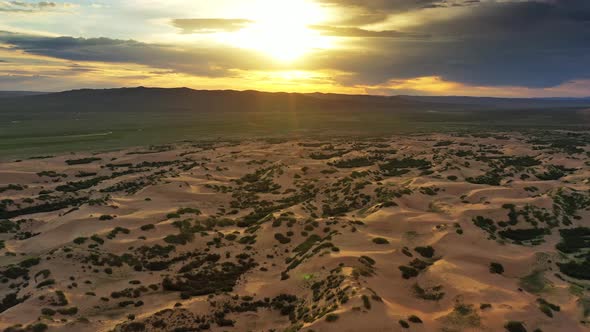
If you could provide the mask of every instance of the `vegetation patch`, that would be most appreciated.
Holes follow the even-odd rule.
[[[101,158],[93,157],[88,157],[90,158],[85,158],[68,160],[64,161],[69,165],[77,165],[88,164],[93,163],[93,162],[102,160]]]

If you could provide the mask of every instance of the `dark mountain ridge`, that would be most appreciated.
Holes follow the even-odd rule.
[[[517,109],[532,109],[590,107],[590,98],[570,99],[532,99],[473,97],[439,97],[348,95],[315,93],[307,94],[295,93],[224,90],[195,90],[187,88],[154,88],[138,87],[133,88],[99,89],[85,89],[43,94],[13,94],[0,99],[0,111],[20,111],[99,112],[150,112],[173,111],[208,112],[275,112],[296,111],[300,112],[315,111],[395,111],[399,112],[412,111],[442,111],[463,110],[468,106],[470,110]]]
[[[21,97],[31,96],[36,95],[47,94],[47,92],[26,91],[25,91],[0,91],[0,98],[4,98]]]
[[[69,111],[83,112],[88,111],[141,111],[145,112],[162,111],[226,112],[281,111],[310,111],[377,110],[419,108],[426,108],[431,103],[403,99],[369,96],[352,96],[340,95],[336,98],[323,98],[312,95],[293,93],[273,93],[254,91],[216,90],[194,90],[186,88],[174,88],[170,89],[137,87],[133,88],[105,89],[100,90],[90,89],[76,90],[19,98],[6,98],[0,101],[0,110],[11,110],[34,111],[43,110],[64,112]]]
[[[469,105],[490,106],[496,108],[515,108],[513,107],[536,108],[563,107],[586,107],[590,105],[590,97],[582,98],[508,98],[486,97],[447,96],[396,96],[399,98],[406,100],[443,104],[464,105]]]

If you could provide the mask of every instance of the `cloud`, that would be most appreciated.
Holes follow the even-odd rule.
[[[16,6],[22,7],[37,8],[53,8],[58,6],[55,2],[48,2],[44,1],[36,2],[30,2],[14,1],[10,1],[9,4]]]
[[[346,85],[381,84],[393,78],[402,79],[436,76],[448,81],[480,86],[518,86],[544,88],[555,86],[572,80],[590,78],[590,53],[588,47],[590,39],[590,25],[585,19],[590,10],[590,1],[567,0],[506,2],[484,2],[450,16],[426,15],[412,27],[413,33],[431,35],[429,39],[361,39],[355,42],[354,49],[342,50],[338,53],[330,51],[315,55],[316,66],[337,68],[354,74],[346,77],[342,84]]]
[[[485,96],[506,97],[510,98],[517,97],[563,97],[567,96],[572,97],[588,97],[590,89],[590,80],[578,80],[566,82],[555,87],[543,88],[534,88],[514,86],[479,86],[467,85],[456,82],[446,81],[439,77],[418,77],[405,80],[392,80],[382,85],[366,87],[366,92],[370,94],[385,95],[428,95],[467,96]]]
[[[406,13],[419,11],[425,9],[436,9],[466,7],[479,4],[481,0],[318,0],[318,2],[333,9],[340,14],[330,20],[327,24],[335,26],[347,26],[360,27],[366,25],[381,23],[387,22],[389,18]]]
[[[385,21],[389,17],[389,13],[382,11],[378,11],[372,12],[364,10],[361,8],[342,8],[339,10],[340,14],[325,23],[338,26],[361,26],[378,23]]]
[[[368,30],[355,27],[341,27],[321,25],[311,25],[310,28],[318,31],[327,36],[348,37],[382,38],[426,38],[430,35],[422,34],[416,34],[403,32],[392,30],[384,30],[380,31]]]
[[[197,19],[176,19],[172,20],[172,24],[186,34],[197,33],[231,32],[240,30],[253,22],[251,20],[243,19],[231,19],[209,18],[199,18]]]
[[[0,4],[0,12],[19,13],[34,13],[54,10],[73,6],[72,4],[66,3],[59,3],[44,1],[35,2],[13,1],[2,1]]]
[[[442,1],[436,0],[363,0],[320,0],[321,3],[347,7],[360,7],[372,10],[386,10],[405,11],[429,6]]]
[[[479,0],[320,0],[319,2],[324,4],[347,7],[354,7],[363,8],[370,11],[386,11],[390,13],[398,13],[427,8],[434,8],[457,7],[468,6],[479,3]]]
[[[6,32],[0,31],[0,44],[5,44],[12,50],[25,52],[29,54],[45,56],[61,59],[76,61],[88,61],[112,63],[131,63],[172,70],[178,72],[209,77],[219,77],[231,75],[231,69],[257,69],[272,68],[268,58],[257,52],[241,49],[234,49],[230,47],[207,45],[201,48],[185,46],[144,43],[132,40],[126,40],[102,38],[49,37]]]

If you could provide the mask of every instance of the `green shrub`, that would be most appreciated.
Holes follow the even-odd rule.
[[[151,224],[145,224],[147,225],[143,225],[139,228],[143,231],[147,231],[150,230],[155,229],[155,225]]]
[[[321,241],[321,237],[315,234],[311,234],[305,241],[300,244],[295,248],[292,250],[295,252],[302,254],[306,253],[309,249],[318,242]]]
[[[505,329],[509,332],[527,332],[526,327],[525,329],[524,323],[517,321],[508,321],[504,326]]]
[[[494,233],[495,232],[497,228],[493,220],[491,219],[480,216],[475,216],[472,220],[475,226],[476,226],[490,233]]]
[[[416,269],[415,268],[402,265],[398,267],[399,269],[402,273],[402,277],[405,279],[409,279],[415,277],[417,277],[419,273],[420,272]]]
[[[80,245],[84,243],[88,238],[86,237],[78,237],[72,241],[75,242],[73,243]]]
[[[76,159],[70,160],[65,160],[66,164],[70,165],[74,165],[87,164],[92,163],[92,162],[101,160],[101,158],[91,157],[89,158]]]
[[[52,316],[56,314],[56,311],[50,308],[44,308],[41,310],[41,314],[44,315],[48,316]]]
[[[422,256],[426,258],[431,258],[434,256],[434,252],[435,252],[434,248],[430,246],[425,246],[427,247],[416,247],[414,250],[420,254]]]
[[[36,288],[40,288],[51,285],[55,284],[55,280],[53,279],[47,279],[37,284]]]
[[[445,294],[442,290],[442,286],[440,285],[428,288],[423,288],[416,283],[413,286],[414,295],[418,298],[431,301],[437,301],[441,300],[444,296]]]
[[[287,237],[280,233],[276,233],[274,236],[274,238],[282,244],[286,244],[292,241],[291,240],[289,237]]]
[[[373,238],[372,241],[373,243],[381,245],[388,244],[389,244],[389,241],[387,239],[380,237],[376,237],[378,238]]]
[[[58,309],[57,311],[59,314],[71,316],[77,314],[78,312],[78,308],[76,307],[69,307],[71,308]]]
[[[339,316],[336,314],[329,314],[327,315],[326,316],[326,321],[329,322],[336,322],[334,321],[338,320]]]
[[[29,268],[33,266],[38,265],[40,262],[40,258],[30,258],[20,262],[18,265],[24,268]]]
[[[29,296],[25,296],[21,298],[18,298],[18,293],[9,293],[4,296],[4,297],[0,302],[0,313],[1,313],[25,301],[29,298]]]
[[[494,262],[491,262],[489,268],[490,273],[499,274],[503,274],[504,270],[502,264]]]
[[[466,181],[475,184],[483,184],[495,186],[499,186],[502,179],[501,175],[495,172],[489,172],[487,173],[479,176],[474,178],[475,177],[470,177],[466,178]]]
[[[355,158],[346,160],[341,160],[328,164],[332,166],[339,168],[354,168],[370,166],[374,164],[374,160],[368,157],[357,157],[359,158]]]
[[[368,310],[370,310],[372,306],[369,298],[367,295],[362,295],[362,299],[364,307]]]
[[[144,323],[140,322],[132,322],[125,325],[122,330],[124,332],[139,332],[144,331],[146,330],[146,326]]]
[[[44,332],[48,330],[48,325],[44,323],[36,323],[32,325],[30,325],[27,327],[27,331],[38,332]]]
[[[590,280],[590,257],[586,257],[586,259],[580,262],[574,260],[563,263],[559,263],[557,264],[561,272],[570,277],[577,279],[586,280]]]

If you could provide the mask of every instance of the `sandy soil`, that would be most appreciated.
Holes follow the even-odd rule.
[[[581,266],[590,246],[583,246],[575,253],[562,253],[555,248],[562,239],[559,229],[590,227],[589,165],[585,146],[579,138],[576,154],[553,145],[569,133],[553,134],[550,142],[532,142],[534,137],[507,133],[488,135],[423,135],[369,139],[298,140],[188,143],[91,154],[76,154],[0,163],[0,329],[35,331],[375,331],[505,331],[508,321],[518,322],[529,331],[588,331],[590,309],[589,280],[561,271],[559,264],[574,260]],[[541,229],[547,232],[521,241],[505,230]],[[490,263],[500,263],[503,273],[491,273]],[[493,231],[476,220],[489,220]]]

